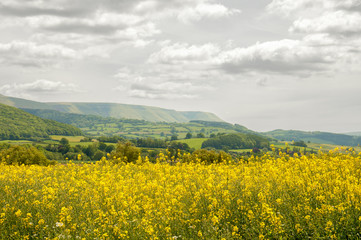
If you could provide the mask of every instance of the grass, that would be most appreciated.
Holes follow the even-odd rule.
[[[249,152],[253,149],[232,149],[228,151],[230,152],[234,152],[239,153]]]
[[[56,135],[52,135],[50,136],[52,140],[60,141],[63,138],[65,138],[69,140],[69,142],[80,142],[80,140],[81,140],[85,137],[83,136],[66,136]]]
[[[25,144],[29,144],[33,143],[33,141],[21,140],[4,140],[0,141],[0,143],[5,143],[18,145]]]
[[[108,135],[122,135],[130,138],[145,137],[155,137],[161,138],[161,132],[164,137],[168,136],[170,138],[174,133],[180,138],[184,138],[188,132],[191,132],[194,136],[199,133],[203,133],[207,136],[213,133],[215,134],[220,133],[237,133],[237,131],[220,127],[212,126],[207,126],[197,123],[165,123],[163,122],[151,123],[146,123],[138,124],[124,123],[120,125],[112,124],[98,124],[94,125],[91,129],[87,127],[80,129],[87,135],[95,136]]]
[[[176,140],[179,142],[185,143],[189,145],[190,148],[193,148],[197,150],[197,149],[201,149],[202,143],[208,139],[209,138],[190,138],[192,139],[188,139]]]

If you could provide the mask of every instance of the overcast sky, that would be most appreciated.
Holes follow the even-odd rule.
[[[340,132],[361,131],[361,0],[189,0],[0,0],[0,94],[42,101],[112,102],[156,106],[178,110],[196,110],[213,112],[226,121],[240,124],[257,131],[266,131],[280,128],[285,129],[314,130]]]

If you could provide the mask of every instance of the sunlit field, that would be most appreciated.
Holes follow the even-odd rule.
[[[252,158],[247,161],[206,165],[201,163],[169,163],[163,155],[155,165],[140,159],[137,164],[113,164],[104,159],[96,164],[83,164],[71,163],[45,167],[37,166],[10,166],[0,165],[0,239],[242,239],[305,239],[309,238],[334,239],[353,239],[360,238],[361,226],[361,156],[351,150],[344,153],[335,150],[330,152],[304,156],[279,155],[274,152],[259,158]]]

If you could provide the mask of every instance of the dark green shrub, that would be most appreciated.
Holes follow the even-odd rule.
[[[48,160],[44,154],[43,152],[32,146],[26,145],[18,145],[16,146],[12,146],[7,149],[3,149],[0,153],[0,158],[1,162],[7,165],[32,165],[34,164],[47,166],[48,165],[53,164],[53,162]]]
[[[111,160],[116,163],[122,162],[129,163],[134,163],[137,161],[140,154],[140,149],[132,144],[131,142],[124,142],[126,143],[119,142],[117,145],[115,150],[111,156]]]

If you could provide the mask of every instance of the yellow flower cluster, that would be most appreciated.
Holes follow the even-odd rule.
[[[118,164],[107,163],[105,159],[97,164],[70,164],[45,167],[39,166],[10,166],[0,165],[0,239],[242,239],[297,239],[316,238],[357,239],[361,230],[361,156],[351,151],[344,153],[336,151],[307,156],[294,156],[269,154],[243,162],[205,165],[197,162],[168,164],[161,159],[155,164],[139,160],[139,164]]]

